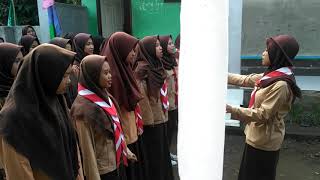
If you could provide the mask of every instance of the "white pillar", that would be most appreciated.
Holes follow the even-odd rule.
[[[37,0],[38,12],[39,19],[40,31],[40,36],[38,33],[39,39],[40,37],[41,43],[43,43],[48,42],[50,39],[50,34],[48,18],[48,14],[47,10],[43,9],[42,6],[42,0]]]
[[[222,180],[223,170],[225,120],[225,109],[227,86],[228,56],[228,17],[229,5],[228,1],[208,0],[183,0],[181,3],[181,49],[179,72],[179,124],[178,147],[179,169],[181,180]]]
[[[229,0],[229,63],[228,68],[229,72],[240,74],[241,70],[241,51],[242,23],[242,14],[243,0]]]

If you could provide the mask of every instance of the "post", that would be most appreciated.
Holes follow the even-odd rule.
[[[42,8],[42,0],[37,0],[38,12],[39,19],[40,31],[40,36],[38,35],[40,37],[40,41],[43,43],[44,42],[49,42],[50,40],[50,32],[49,27],[48,14],[47,10]]]
[[[225,110],[227,86],[228,56],[228,23],[229,1],[205,0],[183,0],[181,3],[181,49],[179,73],[179,116],[178,147],[179,169],[181,180],[194,180],[198,179],[205,180],[222,180],[223,170],[225,120]]]

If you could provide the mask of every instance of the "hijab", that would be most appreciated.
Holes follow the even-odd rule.
[[[84,33],[80,33],[75,36],[73,41],[74,41],[75,50],[77,54],[76,55],[76,60],[79,64],[86,55],[87,57],[87,55],[84,51],[85,46],[89,39],[93,37],[89,34]]]
[[[168,45],[168,42],[171,37],[172,40],[172,36],[170,35],[166,35],[168,36],[161,36],[159,37],[161,46],[162,46],[163,57],[162,57],[161,61],[163,64],[164,69],[169,70],[175,69],[173,68],[178,65],[177,64],[174,54],[170,54],[167,49]]]
[[[69,44],[70,44],[72,48],[72,41],[69,39],[67,39],[59,37],[56,37],[52,39],[49,43],[49,44],[53,44],[58,46],[62,48],[66,48],[66,45]]]
[[[266,41],[267,48],[271,65],[268,67],[264,74],[265,75],[280,68],[285,67],[290,67],[290,69],[293,65],[292,60],[293,62],[294,57],[298,54],[299,49],[299,45],[295,38],[289,35],[279,35],[277,36],[268,38]],[[291,89],[295,97],[301,97],[301,91],[299,87],[297,86],[296,81],[294,75],[290,76],[283,76],[276,78],[272,78],[264,83],[261,87],[266,87],[275,82],[278,81],[282,80],[287,82]]]
[[[159,96],[159,91],[160,89],[163,85],[166,77],[164,69],[160,59],[157,58],[156,53],[156,43],[158,39],[159,41],[159,36],[147,36],[138,42],[139,46],[137,48],[137,58],[135,64],[134,62],[135,75],[138,80],[145,80],[147,85],[148,91],[148,96],[151,97],[158,98]]]
[[[16,60],[16,58],[21,49],[21,46],[9,43],[0,43],[0,97],[7,97],[7,96],[12,85],[14,81],[14,77],[11,74],[12,67],[14,63]]]
[[[80,65],[80,72],[79,83],[86,88],[93,92],[107,103],[109,103],[109,95],[107,91],[99,86],[99,81],[103,63],[107,62],[106,61],[106,57],[98,55],[87,55],[83,60]],[[82,101],[75,100],[73,107],[85,107],[86,110],[77,109],[72,108],[71,113],[74,116],[85,116],[84,120],[85,119],[97,130],[101,132],[105,132],[106,136],[113,137],[113,133],[111,124],[112,120],[110,116],[104,112],[101,108],[94,103],[88,103],[82,104]],[[111,97],[110,97],[115,105],[116,105],[116,101]],[[106,126],[111,126],[108,128],[112,130],[112,135]]]
[[[4,43],[5,42],[4,38],[0,37],[0,43]]]
[[[23,56],[27,55],[29,53],[30,49],[31,48],[34,41],[37,41],[40,46],[40,43],[37,37],[36,37],[29,35],[25,35],[23,36],[22,36],[19,42],[19,45],[23,46],[22,47],[21,51],[22,51]]]
[[[66,105],[62,95],[57,95],[56,92],[62,80],[67,69],[73,62],[75,55],[74,53],[54,45],[47,44],[43,44],[34,49],[31,53],[26,56],[19,72],[12,86],[12,90],[10,91],[5,104],[0,113],[0,131],[5,141],[15,149],[19,153],[26,157],[34,170],[40,170],[53,179],[70,180],[75,180],[78,173],[79,166],[78,162],[76,137],[75,130],[69,118]]]
[[[100,36],[92,36],[93,46],[94,44],[94,49],[93,54],[97,54],[98,56],[100,53],[100,49],[102,48],[100,48],[102,44],[105,39],[104,37]]]
[[[110,38],[108,42],[102,49],[101,54],[107,57],[110,66],[112,77],[112,85],[109,91],[112,95],[117,101],[120,106],[124,106],[127,111],[134,111],[137,104],[142,98],[142,96],[139,91],[139,88],[133,74],[132,65],[126,62],[126,59],[130,52],[134,49],[137,44],[139,40],[128,34],[123,32],[115,32]]]
[[[180,34],[179,34],[176,39],[175,42],[175,47],[179,49],[180,49]]]

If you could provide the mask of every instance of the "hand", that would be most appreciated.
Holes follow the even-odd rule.
[[[72,68],[74,74],[78,75],[80,71],[80,70],[79,66],[75,65],[73,65]]]
[[[136,155],[135,154],[131,152],[129,148],[127,148],[127,156],[128,160],[132,161],[133,162],[137,162],[138,161]]]
[[[231,106],[227,104],[226,107],[226,113],[231,113],[232,109],[232,106]]]

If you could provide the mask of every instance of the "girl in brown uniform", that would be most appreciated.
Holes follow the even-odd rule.
[[[21,46],[17,46],[17,45],[9,43],[1,43],[0,46],[0,110],[1,110],[5,102],[5,100],[13,83],[17,73],[19,63],[22,62],[23,56],[21,50]],[[2,163],[2,159],[0,156],[0,180],[3,180],[5,175]],[[0,146],[1,148],[1,143]]]
[[[172,141],[176,132],[177,128],[178,119],[177,98],[176,100],[177,94],[177,74],[176,70],[177,64],[175,56],[176,50],[175,46],[173,42],[171,34],[166,36],[160,36],[160,43],[162,47],[163,51],[163,57],[161,58],[163,66],[166,71],[167,77],[165,81],[167,88],[167,90],[163,89],[162,93],[163,92],[167,92],[168,102],[169,102],[169,106],[165,110],[165,106],[163,106],[164,110],[168,111],[168,124],[167,122],[168,130],[168,136],[169,148],[172,144]],[[177,156],[171,153],[170,154],[172,161],[172,165],[176,165]]]
[[[78,177],[78,172],[79,166],[76,133],[70,121],[65,101],[62,95],[70,81],[69,76],[72,70],[71,65],[76,55],[72,52],[61,48],[54,45],[44,44],[36,48],[24,58],[22,65],[10,91],[5,104],[0,113],[0,128],[2,148],[0,153],[3,158],[3,162],[6,174],[8,180],[47,180],[51,179],[74,180]]]
[[[166,76],[165,71],[161,62],[162,54],[162,50],[158,36],[148,36],[139,41],[139,45],[137,49],[137,56],[135,64],[135,75],[141,92],[144,97],[139,103],[141,107],[142,117],[144,124],[144,132],[142,136],[144,143],[144,145],[147,155],[150,179],[155,180],[169,180],[173,179],[172,170],[166,128],[166,123],[168,120],[163,109],[162,102],[160,96],[160,90],[163,86]]]
[[[226,110],[231,114],[232,119],[237,119],[243,121],[246,125],[245,131],[246,137],[246,142],[242,160],[238,180],[274,180],[276,176],[276,170],[279,157],[279,153],[285,134],[285,125],[284,118],[290,110],[293,102],[296,97],[301,97],[301,92],[296,83],[294,75],[292,71],[293,66],[292,61],[299,51],[299,46],[297,42],[292,36],[286,35],[280,35],[274,37],[268,38],[266,42],[267,47],[262,56],[262,64],[268,67],[264,74],[239,75],[233,74],[229,74],[228,79],[229,84],[255,88],[251,95],[250,103],[248,108],[236,107],[227,106]]]
[[[121,123],[123,128],[126,141],[130,150],[138,156],[138,162],[134,163],[130,163],[127,169],[127,178],[131,180],[148,180],[148,171],[146,165],[146,159],[142,141],[141,136],[143,132],[143,123],[141,123],[142,119],[137,118],[140,114],[135,110],[138,108],[138,103],[142,98],[139,88],[133,74],[132,65],[135,56],[135,48],[139,40],[128,34],[123,32],[117,32],[112,34],[108,42],[102,49],[101,54],[107,57],[111,69],[112,79],[112,85],[109,91],[117,101],[120,107],[120,112],[123,121]]]
[[[126,180],[126,175],[123,169],[123,165],[127,165],[128,160],[135,160],[136,158],[134,154],[127,148],[124,137],[120,121],[121,117],[117,103],[113,97],[106,90],[112,85],[112,77],[110,73],[110,67],[105,56],[93,55],[89,55],[82,60],[78,87],[78,95],[71,109],[71,116],[76,125],[80,143],[80,148],[82,153],[84,174],[87,180]]]

